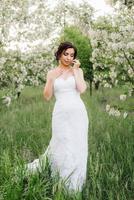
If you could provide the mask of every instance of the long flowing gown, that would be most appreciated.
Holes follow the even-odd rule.
[[[54,95],[56,99],[52,114],[52,136],[49,144],[45,152],[42,157],[47,155],[50,161],[53,174],[58,171],[62,179],[68,179],[65,183],[68,189],[76,191],[79,190],[80,192],[86,180],[87,167],[88,151],[88,129],[89,123],[88,116],[85,105],[83,101],[80,96],[80,92],[76,88],[76,84],[74,75],[72,75],[65,79],[60,76],[54,80]],[[28,170],[33,171],[39,168],[39,158],[28,164]]]

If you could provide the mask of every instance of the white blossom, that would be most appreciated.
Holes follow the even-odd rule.
[[[128,96],[132,96],[133,89],[132,89],[128,91]]]
[[[129,42],[126,47],[128,49],[132,49],[133,51],[134,47],[134,42]]]
[[[16,90],[16,92],[21,92],[24,87],[24,85],[20,84],[19,85]]]
[[[132,68],[129,68],[128,71],[129,76],[132,77],[134,76],[134,72]]]
[[[111,47],[113,50],[117,51],[119,47],[118,44],[119,43],[113,43]]]
[[[110,117],[112,115],[114,115],[115,111],[116,110],[112,107],[113,108],[110,108],[109,113]]]
[[[110,109],[110,105],[108,103],[106,106],[106,111],[107,113]]]
[[[6,104],[7,107],[9,107],[11,103],[11,97],[9,96],[3,96],[2,99],[3,99],[3,103]]]
[[[116,78],[117,76],[117,72],[112,71],[112,72],[109,73],[111,78]]]
[[[125,101],[126,99],[126,95],[122,94],[121,94],[119,98],[121,99],[119,100]]]
[[[128,113],[126,112],[123,113],[123,118],[125,119],[128,115]]]
[[[111,88],[112,87],[109,83],[105,83],[104,86],[106,88]]]
[[[114,108],[115,107],[111,107],[108,111],[109,115],[112,116],[118,117],[122,115],[121,114],[119,110]]]
[[[115,110],[114,115],[114,116],[119,117],[121,114],[119,110]]]
[[[37,80],[33,80],[33,85],[38,86],[39,85],[39,81]]]

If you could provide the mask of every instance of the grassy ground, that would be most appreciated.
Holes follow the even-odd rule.
[[[92,97],[90,96],[89,91],[81,95],[87,109],[89,118],[89,153],[87,177],[87,181],[82,193],[73,195],[69,197],[65,190],[62,187],[62,183],[58,182],[57,179],[51,179],[49,162],[43,172],[31,176],[27,179],[24,178],[25,175],[21,169],[21,166],[25,163],[32,161],[44,152],[48,145],[51,137],[51,116],[55,100],[54,98],[49,102],[44,101],[42,95],[43,87],[26,87],[19,100],[15,102],[8,108],[1,105],[0,108],[0,165],[0,200],[72,200],[134,200],[134,136],[132,130],[132,125],[133,119],[132,112],[132,97],[128,97],[127,101],[121,102],[118,95],[126,90],[122,88],[112,89],[105,89],[98,91],[93,91]],[[124,109],[130,112],[126,119],[109,116],[105,111],[105,104],[119,105],[120,109]],[[16,166],[20,166],[16,178],[15,171]],[[2,92],[1,90],[0,96],[2,96]]]

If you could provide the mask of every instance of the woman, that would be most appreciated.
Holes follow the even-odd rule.
[[[88,149],[88,126],[89,124],[87,112],[84,104],[79,94],[86,92],[87,86],[83,76],[83,71],[80,67],[80,61],[76,60],[77,50],[73,44],[69,42],[64,42],[59,45],[57,52],[55,53],[56,59],[58,62],[58,66],[51,70],[47,74],[47,79],[45,87],[43,92],[45,100],[49,101],[54,94],[56,100],[53,111],[52,116],[52,137],[45,154],[43,154],[42,158],[47,155],[51,163],[51,167],[53,176],[57,171],[61,178],[65,180],[66,186],[71,190],[78,191],[82,190],[82,187],[85,182],[86,178],[87,165]],[[33,171],[39,168],[39,159],[37,159],[28,165],[28,169]]]

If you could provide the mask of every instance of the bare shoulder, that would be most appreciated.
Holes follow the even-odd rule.
[[[56,68],[52,69],[47,72],[47,76],[51,76],[51,75],[55,74]]]

